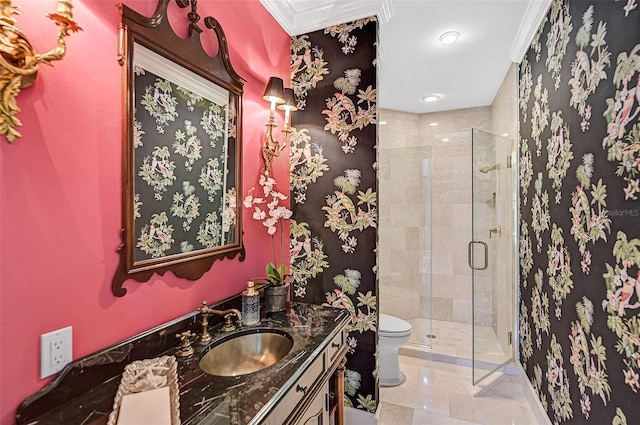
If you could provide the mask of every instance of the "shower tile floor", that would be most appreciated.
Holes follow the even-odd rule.
[[[433,361],[400,355],[400,368],[405,376],[405,382],[395,387],[380,387],[381,404],[378,425],[539,425],[526,397],[526,384],[521,377],[501,374],[480,391],[471,384],[471,368],[454,364]]]
[[[473,328],[470,324],[466,324],[437,320],[411,319],[412,331],[410,343],[415,344],[430,344],[431,348],[426,352],[435,355],[446,356],[457,359],[472,359],[472,334]],[[476,326],[476,359],[483,362],[500,365],[509,360],[511,356],[505,355],[492,327]],[[436,338],[427,338],[426,334],[433,334]],[[417,347],[410,346],[406,347],[420,351]],[[419,357],[425,356],[415,355]]]

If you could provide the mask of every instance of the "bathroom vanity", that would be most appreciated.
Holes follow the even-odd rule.
[[[197,311],[69,364],[56,379],[42,390],[24,401],[18,410],[17,424],[95,425],[107,423],[124,367],[134,361],[176,354],[181,346],[175,335],[188,331],[196,334],[193,344],[194,353],[186,357],[177,357],[178,367],[180,418],[183,425],[227,424],[238,425],[328,424],[331,416],[337,425],[343,424],[344,361],[347,349],[345,327],[350,319],[347,311],[319,305],[292,303],[286,312],[263,314],[260,325],[253,327],[241,327],[231,332],[222,332],[222,318],[212,318],[210,325],[211,341],[201,344],[196,340],[202,333],[200,318]],[[235,376],[222,376],[206,373],[199,360],[226,341],[251,335],[265,336],[262,334],[279,334],[292,343],[289,351],[277,362],[260,370]],[[237,298],[221,304],[217,308],[236,308]],[[230,356],[221,356],[217,360],[222,362]]]

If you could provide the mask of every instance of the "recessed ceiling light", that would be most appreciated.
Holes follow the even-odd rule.
[[[443,137],[442,142],[447,142],[451,139],[447,138],[444,138]]]
[[[433,127],[438,125],[440,123],[436,122],[435,122],[428,123],[430,124],[428,125]]]
[[[509,133],[502,133],[502,135],[500,136],[504,137],[508,137],[509,135]]]
[[[433,95],[428,95],[421,98],[422,101],[425,102],[432,102],[436,101],[440,99],[440,97],[439,95],[431,94]]]
[[[459,33],[455,31],[448,31],[450,32],[446,32],[440,36],[440,40],[442,44],[447,45],[448,45],[452,44],[456,42],[459,36]]]
[[[379,121],[379,125],[386,125],[387,123],[387,121]]]

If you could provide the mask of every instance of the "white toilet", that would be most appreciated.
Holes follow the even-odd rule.
[[[381,386],[396,386],[402,383],[403,377],[399,369],[398,348],[409,341],[412,330],[411,324],[403,320],[396,317],[384,314],[380,314],[379,323],[379,352],[380,360],[379,381]]]

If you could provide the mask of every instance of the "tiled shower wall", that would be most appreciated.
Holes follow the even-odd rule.
[[[415,200],[422,192],[422,172],[408,166],[418,153],[427,155],[430,150],[432,183],[431,192],[431,272],[432,319],[471,324],[471,276],[467,261],[467,247],[471,234],[471,128],[489,131],[491,127],[491,107],[479,107],[427,114],[417,114],[381,109],[379,119],[388,123],[379,127],[379,179],[380,203],[379,284],[381,312],[409,320],[424,310],[427,302],[422,273],[429,263],[420,260],[419,253],[421,240],[416,229],[424,219],[425,206]],[[480,309],[484,314],[475,321],[490,327],[492,316],[491,279],[482,276],[477,281],[483,304]],[[407,183],[407,175],[410,171],[416,173],[416,181]],[[392,175],[395,169],[401,174]],[[404,157],[405,167],[401,167]]]
[[[421,266],[428,240],[424,236],[426,216],[423,194],[421,162],[415,160],[413,147],[418,147],[425,158],[430,156],[430,147],[420,147],[418,128],[419,116],[414,114],[408,114],[387,110],[380,110],[380,121],[387,121],[387,125],[380,125],[378,165],[379,215],[378,242],[380,307],[381,311],[405,319],[412,319],[419,312],[424,311],[424,294],[423,277],[430,279],[430,273],[426,273]],[[411,150],[402,148],[412,146]],[[430,264],[426,264],[426,268],[430,269]]]
[[[415,319],[418,312],[420,318],[424,314],[430,315],[431,305],[428,301],[431,294],[431,214],[430,203],[425,200],[430,199],[431,146],[388,149],[379,156],[379,191],[380,195],[378,239],[380,280],[386,283],[380,286],[381,293],[380,302],[384,312],[406,319]]]

